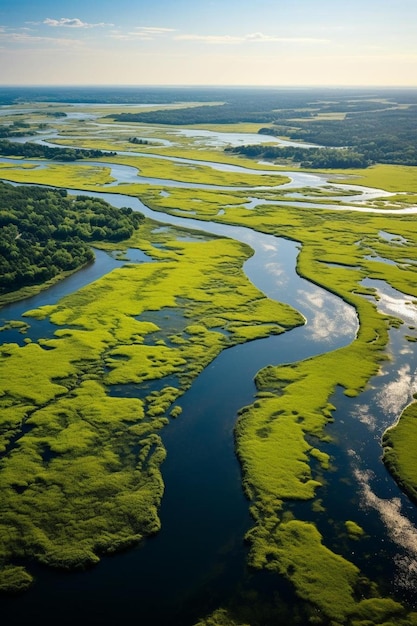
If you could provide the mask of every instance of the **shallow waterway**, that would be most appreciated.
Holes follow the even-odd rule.
[[[153,212],[136,199],[118,194],[99,194],[68,189],[70,193],[98,196],[117,206],[128,206],[164,223],[230,237],[248,243],[256,253],[243,266],[249,278],[268,296],[293,305],[305,316],[306,324],[285,334],[251,342],[225,350],[205,369],[178,403],[184,409],[181,417],[166,427],[162,434],[168,455],[161,469],[166,488],[160,512],[162,531],[136,549],[102,560],[96,568],[87,572],[67,574],[38,567],[32,568],[38,580],[33,589],[17,599],[7,597],[3,603],[3,615],[12,623],[22,623],[27,620],[71,624],[78,619],[108,625],[134,619],[140,624],[190,626],[201,616],[224,603],[239,589],[250,589],[262,575],[248,572],[245,565],[247,553],[242,537],[252,524],[248,509],[249,505],[242,492],[240,468],[234,453],[233,430],[238,410],[253,401],[255,390],[253,379],[257,371],[266,365],[292,362],[345,345],[355,337],[357,321],[354,310],[334,296],[299,277],[294,269],[298,252],[296,243],[241,228],[180,218]],[[16,319],[26,310],[53,302],[110,270],[121,262],[100,251],[95,263],[42,294],[3,309],[0,313],[3,318]],[[334,445],[334,454],[346,492],[332,513],[337,520],[350,519],[358,509],[358,483],[362,474],[348,487],[343,479],[357,470],[343,461],[343,451]],[[372,546],[385,545],[390,558],[402,560],[404,551],[390,534],[390,523],[380,523],[382,511],[375,506],[368,508],[364,528],[377,528],[378,535],[372,538]],[[361,472],[381,472],[381,462],[375,452]],[[390,573],[383,566],[387,589],[393,590],[398,569]],[[29,336],[39,337],[54,330],[41,325],[28,331]],[[408,504],[407,521],[413,527],[416,509]],[[394,482],[388,477],[391,493],[405,502]],[[341,439],[344,435],[344,420],[338,420]],[[374,388],[380,381],[383,388],[389,381],[376,378]],[[135,394],[134,386],[126,386],[126,393]],[[401,349],[392,342],[391,350],[401,353]],[[372,562],[378,563],[379,554],[372,554]],[[359,454],[352,439],[350,448]]]
[[[333,183],[329,185],[327,176],[323,174],[314,174],[292,171],[279,171],[273,172],[248,169],[226,164],[171,157],[164,158],[175,162],[193,164],[199,166],[204,165],[220,171],[243,171],[247,173],[283,176],[290,178],[289,182],[275,186],[261,186],[256,187],[240,186],[225,186],[210,184],[196,183],[142,176],[140,172],[140,157],[145,155],[141,153],[130,153],[138,158],[138,167],[116,163],[84,160],[71,162],[64,162],[66,166],[106,167],[110,168],[110,175],[114,180],[102,186],[110,189],[121,184],[134,183],[162,186],[168,189],[173,188],[201,189],[215,191],[243,191],[250,195],[249,202],[245,205],[248,210],[253,210],[257,205],[267,204],[331,210],[350,210],[354,211],[380,213],[380,209],[366,206],[366,203],[376,199],[386,199],[395,194],[380,189],[342,183]],[[350,195],[343,196],[343,204],[325,204],[319,202],[317,196],[308,194],[308,189],[302,194],[303,200],[293,200],[300,197],[299,188],[309,188],[313,190],[330,188],[336,193],[346,193]],[[0,162],[21,167],[26,164],[33,165],[39,169],[47,168],[47,161],[40,159],[19,159],[7,157],[0,157]],[[267,200],[256,196],[256,191],[284,193],[288,193],[289,200]],[[417,205],[403,208],[393,209],[384,209],[385,213],[406,214],[417,214]],[[336,200],[341,201],[341,196],[326,196],[326,200]],[[8,170],[3,170],[5,175]]]

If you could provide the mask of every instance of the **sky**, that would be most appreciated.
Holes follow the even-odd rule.
[[[0,0],[0,85],[149,85],[360,86],[417,86],[417,0],[282,0],[58,0]]]

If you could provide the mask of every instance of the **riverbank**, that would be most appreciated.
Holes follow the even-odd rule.
[[[417,505],[417,472],[415,464],[415,457],[414,452],[417,441],[417,430],[416,426],[417,410],[417,403],[414,402],[405,409],[400,416],[397,423],[385,431],[382,439],[383,455],[383,461],[400,487],[410,498]]]

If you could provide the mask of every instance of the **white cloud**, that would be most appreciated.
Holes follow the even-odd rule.
[[[32,35],[25,32],[5,32],[0,30],[0,40],[1,42],[9,45],[14,44],[25,46],[36,45],[36,46],[45,44],[55,46],[65,47],[72,46],[78,46],[82,45],[82,42],[76,39],[70,39],[50,37]]]
[[[201,35],[185,34],[176,36],[175,39],[181,41],[200,41],[209,44],[231,44],[233,45],[242,43],[245,39],[241,37],[232,36],[228,35]]]
[[[265,33],[257,32],[240,36],[222,35],[209,35],[187,34],[175,36],[175,39],[181,41],[198,41],[213,45],[225,44],[228,45],[236,45],[244,43],[268,43],[272,42],[285,43],[305,43],[320,44],[329,43],[329,39],[318,38],[296,37],[279,37],[263,34]]]
[[[328,39],[321,38],[301,37],[277,37],[268,35],[258,32],[246,35],[244,39],[249,42],[257,42],[261,43],[266,42],[296,43],[309,43],[318,44],[329,43]]]
[[[156,35],[169,33],[170,32],[174,32],[175,29],[170,28],[158,27],[138,27],[134,30],[142,32]]]
[[[84,22],[78,18],[67,18],[63,17],[59,19],[46,18],[42,23],[46,25],[52,27],[57,27],[80,28],[92,28],[97,27],[112,26],[112,24],[100,23],[90,23]]]
[[[175,29],[162,27],[137,27],[132,31],[125,33],[118,31],[112,31],[111,37],[115,39],[127,41],[141,40],[148,41],[154,40],[155,38],[170,34],[170,33],[175,32]]]

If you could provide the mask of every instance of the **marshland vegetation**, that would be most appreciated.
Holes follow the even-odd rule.
[[[23,344],[5,343],[1,346],[2,460],[2,589],[25,589],[31,582],[29,559],[60,568],[85,567],[96,563],[100,556],[137,543],[160,528],[158,512],[163,494],[163,429],[180,411],[180,397],[205,367],[226,347],[287,331],[304,321],[293,308],[268,299],[245,277],[242,267],[252,253],[247,245],[210,234],[189,240],[172,227],[161,228],[149,219],[137,220],[122,237],[116,237],[117,224],[101,237],[87,236],[81,240],[111,251],[139,247],[155,261],[142,264],[129,263],[53,305],[27,311],[25,321],[45,319],[53,323],[54,336],[31,342],[29,329],[22,327]],[[355,308],[359,322],[358,334],[350,345],[302,361],[263,368],[256,377],[257,397],[239,412],[234,441],[254,525],[247,534],[249,565],[289,582],[311,622],[337,625],[416,624],[417,617],[401,598],[396,598],[363,575],[353,554],[333,545],[311,517],[293,511],[292,502],[310,503],[312,512],[327,510],[321,494],[334,465],[327,426],[334,420],[333,394],[340,388],[349,397],[359,397],[389,356],[387,349],[391,330],[401,324],[400,318],[378,312],[376,291],[363,283],[368,278],[383,281],[413,299],[417,298],[415,216],[349,211],[350,190],[336,181],[341,212],[323,208],[324,186],[315,195],[302,186],[291,190],[312,202],[310,207],[273,204],[273,198],[285,201],[288,176],[250,172],[251,161],[201,143],[150,124],[168,124],[208,122],[273,123],[280,134],[289,110],[305,134],[285,132],[286,137],[314,141],[313,128],[326,132],[319,116],[344,110],[346,119],[368,120],[361,112],[372,101],[333,102],[301,115],[302,99],[290,102],[287,94],[279,120],[271,117],[272,96],[259,111],[227,107],[206,106],[137,114],[105,120],[106,132],[99,135],[92,126],[65,118],[65,146],[112,149],[122,140],[128,145],[134,123],[152,144],[140,146],[141,152],[199,160],[199,165],[136,155],[119,155],[101,158],[102,165],[45,163],[45,168],[11,162],[1,163],[1,176],[9,180],[138,196],[163,219],[163,213],[240,226],[295,241],[300,247],[296,270],[302,276],[338,296]],[[416,483],[410,444],[416,434],[414,404],[404,412],[397,426],[384,436],[385,461],[397,480],[412,496]],[[406,208],[416,191],[414,166],[384,164],[357,170],[337,171],[351,184],[370,185],[395,193],[395,201]],[[237,611],[232,601],[199,624],[264,624],[248,601]],[[94,220],[96,202],[74,199],[58,191],[41,192],[71,211],[71,228],[78,228],[80,214],[87,230]],[[184,187],[135,182],[109,186],[111,163],[138,167],[141,175],[185,183]],[[367,531],[353,515],[354,507],[344,521],[344,531],[358,550]],[[111,393],[127,384],[143,385],[143,393],[130,398]],[[154,314],[175,311],[176,331],[159,324]],[[208,161],[248,167],[247,173],[215,170]],[[392,107],[391,95],[372,105],[378,113]],[[117,218],[123,222],[134,218],[122,210]],[[20,191],[33,206],[30,187]],[[224,187],[209,189],[193,188],[196,183]],[[110,209],[99,203],[106,224]],[[259,199],[250,210],[245,205],[252,196]],[[326,128],[340,120],[338,116],[325,120]],[[157,138],[177,144],[155,146]],[[44,111],[38,106],[35,118],[37,124]],[[397,122],[402,129],[411,112]],[[267,166],[252,163],[251,170]],[[259,185],[270,189],[255,193]]]

